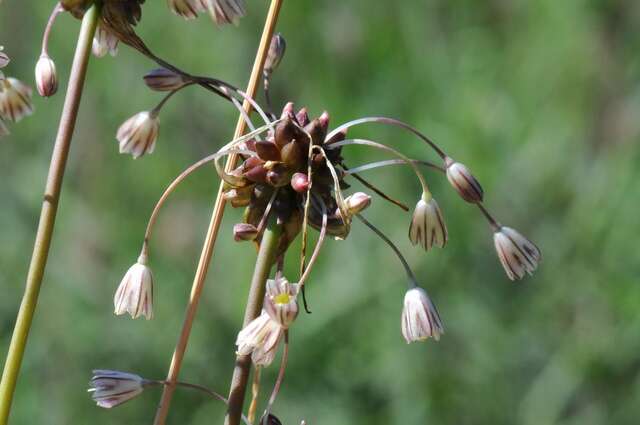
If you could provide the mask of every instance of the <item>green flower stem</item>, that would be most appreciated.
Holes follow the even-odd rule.
[[[247,326],[250,322],[260,315],[263,305],[267,280],[274,261],[279,239],[282,231],[281,226],[276,224],[272,220],[266,229],[262,238],[251,284],[248,300],[246,306],[243,327]],[[228,408],[225,420],[225,425],[239,425],[242,417],[242,412],[251,364],[251,355],[237,355],[228,400]]]
[[[95,4],[85,13],[79,35],[63,109],[50,165],[36,238],[27,278],[25,290],[10,344],[0,385],[0,425],[7,425],[16,384],[39,294],[50,248],[63,178],[79,107],[94,35],[100,13],[100,4]]]

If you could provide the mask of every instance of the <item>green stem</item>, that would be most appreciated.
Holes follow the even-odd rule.
[[[27,278],[25,290],[10,344],[0,385],[0,425],[7,424],[17,380],[37,302],[50,248],[63,178],[78,111],[94,34],[100,14],[100,4],[95,4],[85,13],[79,35],[63,109],[50,165],[34,247]]]
[[[243,327],[247,326],[250,322],[260,315],[262,308],[266,289],[265,285],[274,261],[280,235],[282,231],[281,226],[276,224],[272,220],[266,229],[262,238],[254,271],[244,317]],[[225,420],[225,425],[239,425],[241,420],[242,412],[251,364],[251,355],[237,356],[228,399],[228,408]]]

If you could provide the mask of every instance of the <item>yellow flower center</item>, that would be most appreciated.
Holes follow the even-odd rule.
[[[279,294],[274,297],[274,302],[277,304],[287,304],[290,302],[291,298],[291,296],[290,295],[286,293],[281,293],[283,294]]]

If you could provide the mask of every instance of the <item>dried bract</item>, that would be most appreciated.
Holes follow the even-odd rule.
[[[143,391],[146,381],[141,377],[134,374],[109,370],[94,370],[90,385],[88,392],[92,392],[92,397],[98,406],[104,408],[112,408],[132,399],[139,395]]]
[[[407,291],[404,300],[404,307],[402,313],[401,327],[403,335],[407,343],[425,340],[432,336],[436,341],[444,331],[440,317],[434,305],[424,289],[416,287]]]
[[[158,135],[159,131],[159,119],[154,112],[144,111],[133,116],[123,123],[118,130],[116,137],[119,143],[119,149],[120,153],[126,153],[130,154],[136,159],[146,154],[153,153]]]
[[[507,275],[512,281],[522,279],[527,272],[530,276],[535,271],[541,259],[541,253],[537,246],[514,229],[503,226],[494,233],[494,240],[495,248],[501,263]]]

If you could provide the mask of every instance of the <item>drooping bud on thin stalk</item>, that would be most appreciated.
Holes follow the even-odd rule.
[[[91,44],[100,13],[100,4],[96,3],[84,14],[69,80],[69,83],[51,162],[32,258],[29,267],[25,291],[10,343],[0,386],[0,424],[7,424],[17,379],[24,353],[40,290],[51,242],[64,173],[85,79]]]
[[[153,383],[135,374],[110,370],[94,370],[90,385],[88,392],[92,393],[92,397],[98,406],[104,408],[112,408],[122,404],[136,397],[143,392],[145,386],[152,385]]]
[[[4,79],[0,79],[0,117],[14,122],[18,122],[33,113],[32,96],[32,89],[22,82],[12,77],[9,77]]]
[[[466,166],[447,157],[445,161],[447,178],[453,187],[464,200],[470,203],[479,203],[483,201],[483,190],[480,184]]]
[[[408,345],[410,342],[424,341],[431,337],[437,341],[444,330],[440,316],[435,306],[424,289],[419,287],[414,287],[406,292],[404,302],[401,320],[401,331]]]
[[[148,253],[146,242],[143,246],[142,251],[136,263],[129,268],[121,282],[114,296],[114,313],[119,316],[128,312],[133,319],[143,316],[148,320],[153,319],[153,275],[148,265]]]
[[[143,77],[145,84],[152,90],[162,92],[173,91],[183,87],[187,82],[183,76],[165,68],[159,68],[151,71]]]
[[[429,194],[424,194],[417,204],[413,214],[409,230],[409,239],[414,246],[419,244],[424,250],[429,251],[434,245],[444,249],[448,238],[448,234],[442,213],[436,200]]]
[[[286,42],[284,38],[281,33],[276,33],[272,38],[267,57],[265,63],[263,72],[267,80],[271,74],[276,70],[283,58],[286,50]]]
[[[44,52],[36,64],[35,73],[36,87],[41,97],[51,97],[57,92],[58,86],[58,82],[55,64],[51,58]]]
[[[508,277],[513,281],[522,279],[527,274],[532,275],[541,260],[541,253],[538,247],[532,242],[513,229],[502,225],[494,234],[494,242],[497,253],[501,263]]]

